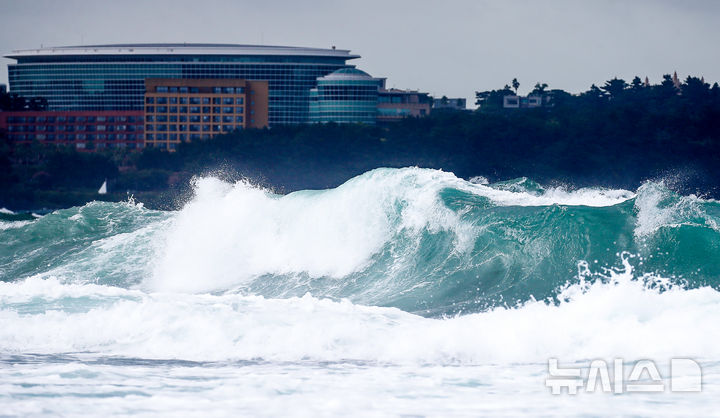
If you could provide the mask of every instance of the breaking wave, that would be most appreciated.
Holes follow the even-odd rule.
[[[661,182],[648,182],[634,192],[624,190],[544,188],[526,178],[492,184],[476,180],[471,183],[441,171],[411,168],[373,170],[331,190],[297,192],[282,196],[243,182],[229,184],[210,177],[196,180],[196,196],[178,212],[156,212],[131,203],[94,203],[49,214],[37,219],[0,220],[3,249],[0,255],[0,322],[0,352],[64,353],[91,352],[105,355],[199,360],[356,361],[364,362],[466,364],[545,361],[549,356],[580,359],[623,355],[638,358],[678,355],[711,358],[720,356],[720,329],[714,323],[720,311],[720,238],[718,202],[673,193]]]

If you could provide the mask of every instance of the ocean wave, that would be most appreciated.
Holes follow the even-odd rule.
[[[4,281],[55,277],[63,283],[109,285],[155,293],[222,294],[230,292],[276,299],[299,297],[309,293],[319,298],[344,299],[360,305],[396,308],[428,317],[475,313],[556,298],[564,285],[580,283],[576,271],[579,259],[596,269],[624,268],[619,255],[625,251],[637,256],[630,261],[638,276],[649,274],[665,277],[689,290],[709,286],[718,289],[720,274],[720,204],[694,196],[677,196],[661,182],[647,182],[634,193],[626,190],[545,188],[525,178],[487,185],[469,182],[442,171],[414,168],[373,170],[334,189],[278,195],[245,182],[230,184],[210,177],[195,180],[195,197],[178,212],[155,212],[133,203],[95,203],[56,212],[0,232],[7,248],[0,255],[0,278]]]

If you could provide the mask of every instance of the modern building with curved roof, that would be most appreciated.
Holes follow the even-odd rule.
[[[18,61],[8,66],[10,90],[24,97],[46,97],[49,110],[78,111],[143,110],[146,79],[160,78],[183,79],[204,79],[223,78],[267,81],[269,86],[269,125],[303,123],[309,120],[309,91],[317,85],[317,80],[340,69],[353,67],[346,62],[360,57],[347,50],[278,46],[222,44],[115,44],[111,45],[66,46],[14,51],[5,57]]]
[[[361,123],[372,124],[376,123],[379,91],[384,85],[385,78],[374,78],[365,72],[355,68],[342,68],[330,74],[317,79],[317,87],[310,90],[310,122],[319,123],[327,122],[346,123]]]

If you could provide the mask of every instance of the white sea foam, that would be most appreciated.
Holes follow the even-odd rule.
[[[544,206],[557,205],[603,207],[604,206],[612,206],[633,198],[635,194],[629,191],[620,189],[583,188],[573,191],[569,191],[562,188],[550,188],[546,190],[541,194],[534,194],[526,192],[520,192],[495,189],[489,186],[475,185],[470,190],[477,194],[487,197],[497,204],[507,206]]]
[[[15,282],[0,282],[0,304],[16,304],[46,301],[53,301],[65,298],[102,297],[138,297],[142,295],[140,291],[129,290],[117,287],[96,285],[94,284],[77,284],[64,282],[56,277],[52,276],[45,279],[39,276],[35,276],[24,280]]]
[[[693,195],[685,196],[677,196],[668,190],[663,182],[650,182],[642,185],[638,190],[638,196],[635,202],[635,206],[637,213],[635,233],[636,237],[646,237],[663,227],[673,228],[685,225],[704,226],[720,232],[720,227],[715,220],[707,215],[701,205],[715,201],[705,200]]]
[[[110,359],[101,359],[101,364],[38,362],[41,358],[30,357],[31,362],[0,370],[0,400],[4,414],[11,416],[129,416],[216,417],[239,416],[266,417],[377,417],[398,416],[459,417],[482,416],[648,416],[716,416],[720,377],[720,364],[704,364],[704,390],[700,393],[628,393],[621,395],[598,393],[573,396],[552,396],[544,384],[547,364],[490,365],[469,367],[415,366],[371,366],[348,363],[312,364],[214,364],[206,367],[196,364],[154,365],[150,362],[124,364]],[[666,365],[658,362],[661,372],[667,377]]]
[[[486,312],[441,319],[424,318],[392,308],[371,307],[311,297],[274,299],[233,294],[223,295],[150,294],[92,285],[71,285],[34,279],[2,285],[3,305],[15,306],[0,310],[0,351],[44,353],[87,352],[145,358],[200,360],[342,361],[351,360],[399,364],[486,364],[528,362],[544,362],[549,356],[571,360],[614,357],[663,359],[675,356],[710,359],[720,357],[720,330],[715,323],[720,311],[720,293],[710,288],[686,290],[675,286],[663,292],[647,288],[643,280],[633,280],[631,271],[615,273],[609,280],[570,286],[562,295],[566,300],[557,305],[537,301],[515,308],[499,308]],[[83,312],[72,312],[44,307],[33,314],[33,304],[37,299],[52,307],[50,300],[69,297],[111,298],[108,303]],[[18,303],[28,304],[21,314],[15,307]]]
[[[473,176],[475,177],[471,177],[468,181],[473,184],[487,185],[489,184],[489,180],[486,177],[482,176]]]
[[[30,224],[33,221],[0,221],[0,230],[2,230],[17,229]]]

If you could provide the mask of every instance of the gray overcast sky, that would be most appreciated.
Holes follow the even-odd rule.
[[[720,1],[714,0],[546,0],[444,0],[373,0],[351,1],[308,0],[134,0],[112,1],[90,0],[0,0],[0,52],[47,46],[130,42],[204,42],[266,44],[321,47],[335,46],[360,54],[362,58],[351,62],[374,76],[387,77],[389,87],[419,89],[437,96],[474,97],[474,91],[499,88],[517,77],[521,84],[520,91],[525,93],[538,81],[573,92],[585,91],[592,83],[601,84],[614,75],[629,80],[635,75],[648,76],[652,82],[658,82],[662,74],[676,71],[683,78],[689,74],[703,76],[709,82],[720,81]],[[2,59],[0,83],[7,83],[7,60]]]

